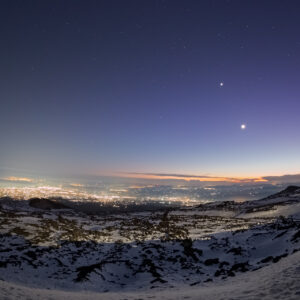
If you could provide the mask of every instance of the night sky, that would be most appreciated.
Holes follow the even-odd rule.
[[[185,174],[215,176],[256,176],[300,173],[300,1],[110,1],[16,1],[10,0],[0,2],[0,31],[1,35],[0,62],[0,135],[1,139],[0,167],[5,168],[76,174],[100,174],[108,172],[132,172]]]

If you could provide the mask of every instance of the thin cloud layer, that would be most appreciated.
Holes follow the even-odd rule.
[[[264,178],[260,177],[250,178],[240,178],[228,177],[206,176],[191,175],[179,174],[175,174],[155,173],[123,173],[118,175],[121,177],[136,178],[144,179],[163,180],[182,180],[190,182],[190,181],[209,182],[227,182],[236,183],[267,182],[268,180]]]
[[[7,177],[1,178],[2,181],[15,182],[26,182],[28,183],[33,182],[33,179],[25,177],[21,177],[9,176],[11,177]]]

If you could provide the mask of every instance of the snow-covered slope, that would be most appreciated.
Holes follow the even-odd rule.
[[[135,297],[139,295],[181,299],[186,294],[190,297],[197,299],[197,293],[205,291],[210,299],[222,299],[215,296],[214,286],[230,294],[229,281],[241,289],[243,285],[239,278],[244,278],[261,287],[260,283],[250,278],[260,276],[285,261],[296,260],[300,249],[300,223],[297,217],[299,212],[299,188],[289,187],[285,191],[261,200],[242,203],[227,202],[207,204],[196,207],[153,212],[145,212],[103,216],[88,215],[68,209],[57,209],[33,208],[25,205],[12,203],[11,199],[0,200],[0,277],[4,295],[9,293],[10,287],[13,295],[15,291],[22,290],[43,295],[57,295],[57,299],[67,297],[67,291],[76,291],[76,297],[84,297],[83,291],[95,293],[115,299]],[[292,299],[300,289],[295,280],[295,291],[289,295]],[[250,292],[245,292],[243,298],[253,295],[253,287],[249,286]],[[258,290],[255,296],[262,298],[264,291]],[[274,287],[273,297],[281,294]],[[268,278],[274,275],[267,273]]]
[[[265,217],[273,217],[286,216],[284,217],[292,216],[298,218],[300,211],[300,187],[294,186],[288,186],[285,190],[265,198],[259,200],[253,201],[247,201],[240,203],[235,202],[231,201],[219,202],[214,202],[198,206],[206,213],[210,213],[211,216],[214,212],[219,215],[221,211],[225,212],[229,215],[238,217],[242,218]]]
[[[0,299],[12,300],[19,299],[67,300],[71,299],[76,300],[115,300],[126,299],[130,300],[143,299],[150,299],[171,300],[175,299],[208,300],[226,299],[237,300],[243,299],[248,300],[260,299],[264,300],[283,299],[298,300],[300,295],[300,288],[299,284],[300,278],[300,251],[281,260],[275,264],[271,264],[254,272],[250,272],[244,273],[236,277],[232,277],[226,280],[217,282],[209,282],[202,285],[198,285],[191,287],[178,283],[173,289],[155,289],[139,291],[126,291],[98,293],[86,290],[82,291],[68,291],[48,289],[41,287],[37,288],[33,288],[5,281],[0,281]]]

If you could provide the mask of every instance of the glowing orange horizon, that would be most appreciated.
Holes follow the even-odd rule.
[[[166,174],[164,175],[157,174],[135,173],[118,173],[117,176],[122,177],[131,178],[159,180],[165,180],[169,179],[174,180],[195,181],[206,182],[230,182],[234,183],[251,182],[267,182],[268,180],[261,177],[238,177],[234,178],[228,177],[223,177],[211,176],[213,177],[205,176],[191,176],[177,175],[179,176]]]

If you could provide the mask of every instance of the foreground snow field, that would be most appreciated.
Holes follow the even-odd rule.
[[[277,299],[287,299],[296,300],[300,298],[300,251],[281,260],[277,264],[272,264],[256,271],[242,274],[237,277],[228,279],[222,282],[214,283],[208,283],[201,286],[189,287],[177,285],[174,289],[162,289],[149,291],[108,293],[95,293],[87,291],[74,292],[55,290],[50,290],[39,288],[31,288],[3,281],[0,281],[0,299],[6,300],[21,299],[27,299],[64,300],[71,299],[75,300],[102,299],[109,299],[113,300],[120,299],[180,299],[230,299],[234,300],[243,299],[264,299],[268,300]]]
[[[172,299],[300,299],[300,188],[290,187],[283,191],[261,200],[241,203],[227,202],[206,204],[194,207],[170,209],[164,211],[131,213],[115,215],[88,215],[68,209],[54,200],[38,199],[31,201],[18,201],[8,198],[0,198],[0,299],[149,299],[153,298]]]

